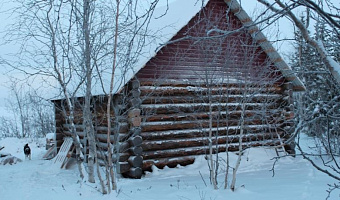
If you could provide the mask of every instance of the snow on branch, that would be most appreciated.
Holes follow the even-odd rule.
[[[281,9],[286,10],[286,16],[291,19],[294,24],[301,32],[304,39],[313,47],[314,47],[320,56],[323,62],[328,69],[331,73],[338,84],[340,84],[340,65],[332,58],[328,55],[328,53],[324,47],[323,43],[321,41],[317,41],[312,38],[306,27],[297,17],[288,6],[281,1],[280,0],[276,0],[277,5],[281,8]],[[259,0],[257,1],[261,3],[264,5],[269,9],[275,13],[280,12],[280,9],[276,8],[265,0]]]

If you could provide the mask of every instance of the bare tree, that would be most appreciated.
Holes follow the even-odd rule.
[[[116,176],[115,178],[112,159],[113,149],[111,142],[110,136],[111,134],[111,101],[114,84],[114,79],[117,62],[117,43],[118,45],[119,16],[120,0],[116,0],[116,10],[114,36],[115,34],[113,49],[114,49],[113,56],[112,72],[111,74],[110,89],[108,94],[107,111],[107,122],[108,120],[107,135],[108,155],[108,163],[109,171],[111,179],[112,189],[115,190],[117,189]],[[115,143],[118,144],[118,138],[116,135],[116,140]],[[118,150],[120,148],[116,145],[115,145]],[[108,185],[109,187],[110,183],[108,180]]]
[[[13,12],[18,18],[8,31],[7,38],[8,42],[16,42],[20,43],[20,50],[17,55],[21,59],[6,63],[26,76],[21,80],[29,82],[35,81],[32,85],[42,84],[50,86],[55,82],[59,85],[60,91],[65,98],[66,105],[64,115],[71,125],[69,128],[73,138],[74,143],[76,147],[76,154],[78,159],[78,163],[81,178],[85,177],[84,168],[82,162],[84,157],[82,153],[82,145],[76,131],[74,121],[75,117],[74,112],[74,98],[85,80],[81,74],[81,70],[77,67],[80,62],[76,58],[77,48],[75,48],[74,42],[77,41],[77,33],[73,29],[75,25],[72,19],[75,14],[75,7],[69,2],[59,2],[50,0],[42,2],[30,1],[22,1],[16,2],[18,6]],[[81,76],[74,79],[76,73]]]
[[[93,1],[87,0],[83,0],[83,13],[78,15],[83,17],[81,23],[79,26],[83,31],[82,38],[84,38],[83,56],[84,62],[84,70],[86,75],[85,98],[83,115],[84,117],[84,123],[86,135],[88,138],[89,146],[88,167],[89,171],[89,175],[88,179],[90,183],[95,183],[94,174],[94,163],[97,156],[96,148],[95,135],[93,124],[91,109],[92,85],[92,74],[93,67],[91,64],[91,56],[92,50],[91,46],[93,46],[91,43],[91,29],[92,22],[90,18],[93,11],[91,10],[95,5]]]
[[[11,135],[17,137],[32,137],[36,138],[40,137],[44,137],[46,134],[54,131],[54,119],[52,113],[52,104],[41,98],[39,96],[35,91],[28,90],[22,86],[13,79],[12,78],[10,88],[11,93],[6,101],[6,106],[8,115],[1,119],[3,125],[1,131],[3,135]]]
[[[87,148],[83,147],[76,129],[76,125],[79,121],[79,107],[82,108],[83,122],[85,135],[84,144],[89,144],[88,169],[88,182],[94,182],[94,163],[97,157],[97,149],[95,133],[93,109],[94,103],[93,94],[104,94],[108,96],[107,109],[108,139],[107,143],[108,151],[105,158],[108,162],[106,166],[110,174],[106,176],[108,187],[117,188],[114,173],[114,168],[119,159],[112,160],[112,154],[119,154],[119,126],[113,125],[115,144],[111,144],[110,137],[112,133],[111,128],[112,117],[110,108],[115,106],[113,102],[113,95],[124,85],[134,71],[134,65],[138,62],[138,58],[145,53],[142,49],[152,40],[152,35],[149,31],[149,24],[159,0],[142,1],[118,0],[104,0],[100,1],[82,0],[58,1],[54,0],[44,1],[23,1],[16,2],[18,6],[13,12],[19,19],[8,32],[7,43],[14,42],[21,44],[19,53],[20,59],[5,63],[25,75],[22,81],[31,82],[36,85],[38,80],[45,85],[54,87],[61,92],[55,95],[59,98],[64,98],[61,107],[64,111],[64,116],[67,120],[68,128],[76,147],[76,154],[82,179],[86,174],[83,165]],[[101,179],[102,191],[106,194],[103,181]],[[120,117],[115,113],[114,120]],[[83,100],[78,96],[84,96]],[[100,173],[98,178],[102,179]]]
[[[218,153],[222,151],[227,151],[226,161],[227,162],[224,188],[228,187],[228,176],[229,168],[233,168],[233,173],[230,187],[234,192],[236,181],[236,176],[244,150],[253,146],[278,144],[281,136],[285,135],[278,125],[282,117],[273,117],[281,113],[273,108],[279,106],[280,96],[275,89],[276,85],[282,84],[280,81],[283,77],[273,65],[269,58],[262,60],[264,52],[260,48],[247,32],[241,29],[242,25],[239,21],[231,20],[233,16],[230,12],[226,20],[225,13],[206,13],[201,14],[203,19],[199,19],[198,22],[191,27],[185,39],[193,41],[188,50],[178,54],[190,55],[189,52],[195,51],[195,59],[185,58],[188,62],[199,62],[200,66],[196,67],[192,67],[196,74],[198,85],[196,90],[203,108],[207,113],[208,126],[205,121],[201,124],[202,128],[208,128],[207,141],[208,150],[207,154],[210,176],[210,181],[214,188],[218,190],[218,176],[221,164],[221,159]],[[229,164],[229,155],[228,150],[237,151],[238,158],[234,167]],[[218,31],[219,25],[224,23],[227,21],[228,26],[222,31]],[[225,145],[221,146],[222,141]]]
[[[109,90],[105,91],[107,98],[106,111],[107,125],[107,158],[108,166],[107,170],[110,175],[107,179],[107,185],[112,187],[113,191],[117,189],[116,175],[116,168],[119,161],[120,141],[121,139],[119,135],[120,126],[119,120],[121,115],[127,115],[126,104],[132,104],[128,102],[128,95],[124,89],[114,100],[115,90],[126,83],[125,77],[132,71],[134,73],[133,65],[137,62],[142,53],[142,49],[146,46],[146,37],[153,37],[148,28],[154,12],[159,0],[155,0],[142,2],[136,1],[137,2],[117,0],[113,3],[113,10],[115,11],[112,23],[115,27],[110,31],[113,31],[111,72],[110,75]],[[112,127],[112,122],[114,122],[114,132],[114,144],[111,143]],[[139,7],[143,7],[145,10],[141,11]],[[112,112],[114,115],[114,120],[112,120]],[[117,75],[121,78],[116,79]],[[133,108],[136,105],[132,105]],[[127,141],[129,138],[125,138]]]
[[[29,113],[29,100],[25,98],[25,96],[24,92],[22,88],[18,88],[17,84],[14,81],[11,86],[11,91],[13,92],[14,98],[16,103],[11,105],[12,109],[12,110],[16,110],[20,112],[14,112],[14,116],[15,115],[19,114],[18,119],[19,117],[19,120],[21,136],[22,137],[24,138],[29,136],[30,132],[31,132],[28,120],[30,118]]]
[[[297,114],[297,128],[294,135],[298,136],[301,131],[311,136],[315,137],[315,144],[310,144],[313,148],[317,148],[318,152],[311,152],[311,149],[305,149],[298,138],[297,147],[303,157],[311,163],[315,168],[331,177],[338,182],[340,169],[337,158],[339,154],[339,146],[337,126],[339,118],[339,114],[338,110],[339,106],[339,98],[340,68],[337,50],[340,44],[331,41],[339,40],[340,32],[340,27],[339,18],[340,8],[336,6],[335,1],[328,0],[318,1],[309,0],[297,1],[292,0],[288,1],[274,0],[276,1],[257,0],[267,8],[271,16],[278,15],[288,18],[299,32],[298,37],[295,38],[299,44],[298,49],[299,51],[293,63],[298,71],[299,75],[305,83],[307,90],[306,94],[301,94],[297,96],[296,106]],[[335,189],[339,189],[339,183],[329,185],[330,188],[329,193]],[[301,20],[297,10],[304,11],[304,16]],[[320,158],[322,163],[315,161],[315,158]],[[272,16],[268,20],[276,21]],[[312,32],[315,28],[316,34]],[[316,24],[313,28],[311,24]],[[321,91],[326,90],[326,92]]]
[[[257,0],[261,3],[276,14],[289,18],[295,26],[297,28],[301,31],[302,36],[312,47],[316,49],[322,60],[325,65],[338,83],[340,82],[340,75],[339,71],[340,67],[338,63],[332,58],[325,48],[322,41],[313,39],[308,31],[308,27],[309,23],[304,24],[296,15],[293,10],[299,7],[305,8],[308,12],[312,12],[316,17],[314,18],[324,19],[324,22],[332,28],[337,34],[339,36],[340,23],[339,22],[339,14],[340,10],[330,1],[326,0],[325,3],[330,10],[330,12],[326,10],[315,2],[311,0],[297,1],[289,1],[286,3],[282,1],[277,0],[273,3],[269,3],[268,1],[264,0]]]

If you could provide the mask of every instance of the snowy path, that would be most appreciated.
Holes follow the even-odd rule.
[[[53,164],[53,161],[41,160],[42,155],[47,151],[43,147],[39,148],[32,142],[31,147],[33,152],[32,160],[24,160],[21,150],[26,141],[19,141],[15,139],[0,140],[0,146],[5,144],[7,151],[22,159],[23,162],[13,165],[0,166],[0,199],[3,200],[67,200],[88,199],[147,200],[221,200],[225,199],[242,200],[255,200],[259,199],[264,200],[321,200],[326,198],[327,183],[332,183],[330,178],[317,171],[308,164],[304,159],[288,157],[277,162],[275,169],[275,174],[274,178],[271,171],[273,160],[270,160],[275,154],[273,150],[261,148],[250,149],[244,154],[237,180],[237,192],[232,192],[225,189],[213,190],[209,183],[208,172],[206,162],[203,157],[199,157],[193,165],[172,169],[166,168],[163,170],[155,169],[154,173],[148,173],[142,180],[120,179],[118,185],[119,189],[118,193],[114,192],[109,196],[104,196],[98,193],[98,184],[78,183],[78,172],[76,167],[68,170],[61,169],[57,166]],[[339,191],[333,193],[330,200],[340,200]],[[223,188],[223,174],[220,175],[220,186]],[[199,173],[201,171],[204,182]],[[204,180],[209,185],[205,186]],[[231,161],[236,160],[232,156]]]

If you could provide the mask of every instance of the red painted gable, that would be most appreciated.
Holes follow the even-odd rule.
[[[208,37],[207,32],[213,29],[217,29],[229,31],[238,30],[242,27],[242,24],[232,12],[228,12],[228,5],[222,0],[210,0],[206,6],[190,20],[188,24],[184,27],[171,39],[169,43],[159,50],[155,57],[154,57],[135,75],[142,80],[157,80],[165,81],[170,80],[196,82],[208,82],[212,80],[219,80],[225,82],[232,82],[236,80],[253,80],[264,81],[274,77],[278,80],[282,80],[282,75],[269,60],[267,56],[258,45],[253,40],[249,33],[245,30],[241,30],[227,36],[217,32],[212,32]]]

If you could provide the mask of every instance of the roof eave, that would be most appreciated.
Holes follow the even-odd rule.
[[[248,27],[248,31],[253,39],[258,43],[269,58],[273,63],[282,73],[286,80],[292,82],[294,92],[295,91],[305,91],[306,89],[304,85],[301,80],[297,77],[293,71],[282,58],[275,49],[265,36],[253,22],[246,12],[242,9],[239,3],[235,0],[224,0],[225,2],[229,7],[232,13],[241,21],[243,25]]]

